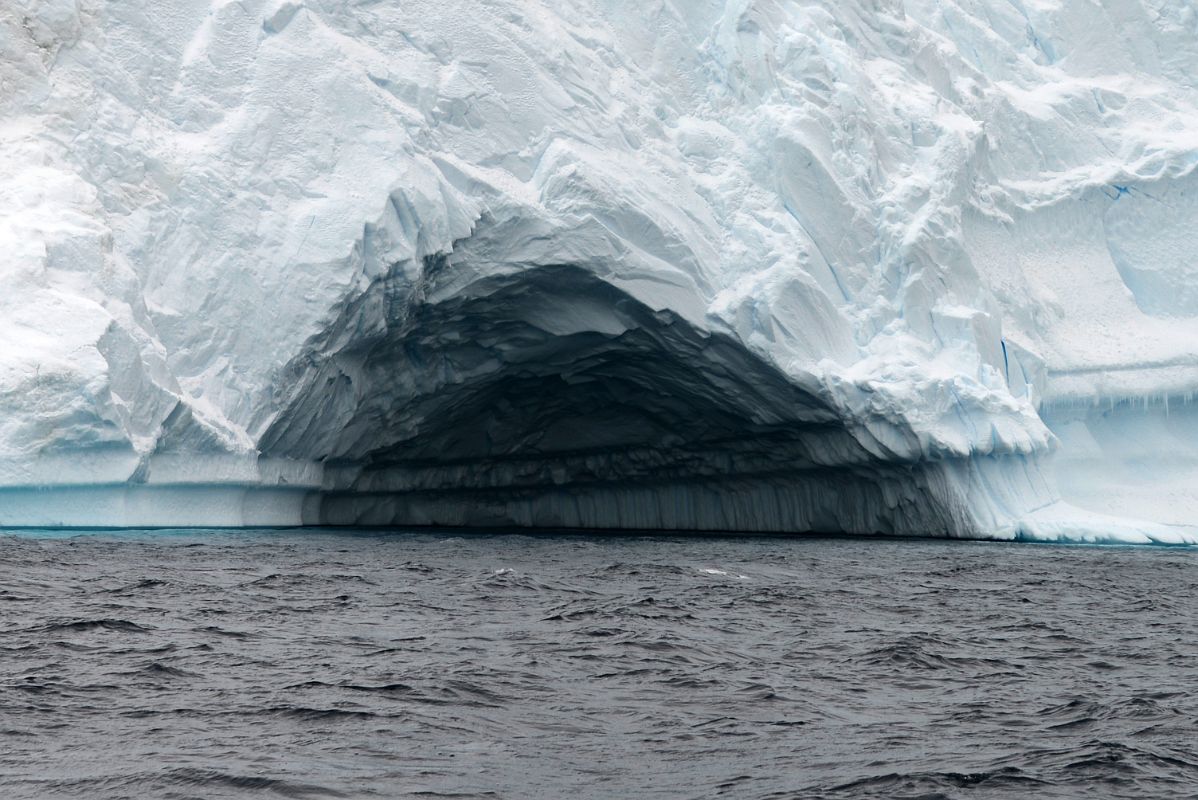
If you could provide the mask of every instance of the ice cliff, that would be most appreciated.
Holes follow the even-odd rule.
[[[1198,3],[1193,0],[285,0],[0,0],[0,525],[446,524],[879,533],[1175,542],[1195,540],[1198,494],[1198,254]]]

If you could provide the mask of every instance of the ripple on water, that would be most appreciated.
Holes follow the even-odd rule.
[[[797,538],[384,535],[293,531],[3,537],[0,546],[0,797],[84,797],[696,797],[1036,798],[1192,796],[1198,786],[1198,667],[1198,551]]]

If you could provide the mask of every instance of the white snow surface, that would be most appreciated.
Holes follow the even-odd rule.
[[[805,530],[1096,541],[1198,542],[1198,276],[1198,0],[300,0],[3,0],[0,4],[0,525],[470,524],[731,530]]]

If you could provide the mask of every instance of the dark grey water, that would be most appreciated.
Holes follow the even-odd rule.
[[[790,798],[1198,797],[1198,550],[785,538],[632,538],[343,534],[294,532],[0,536],[0,796],[5,798],[450,797],[553,798]]]

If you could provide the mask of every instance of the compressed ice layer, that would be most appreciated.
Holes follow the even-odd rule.
[[[1003,5],[956,2],[701,2],[642,6],[578,0],[547,5],[511,0],[469,8],[438,2],[16,0],[0,9],[0,495],[0,524],[165,524],[420,523],[874,532],[1048,538],[1186,539],[1188,513],[1156,514],[1164,486],[1173,509],[1198,507],[1187,453],[1166,435],[1156,481],[1131,480],[1136,423],[1061,412],[1187,396],[1198,384],[1198,286],[1192,242],[1198,158],[1198,12],[1193,3],[1067,0]],[[1072,469],[1056,486],[1052,450]],[[1138,518],[1118,523],[1093,514],[1122,510]]]

